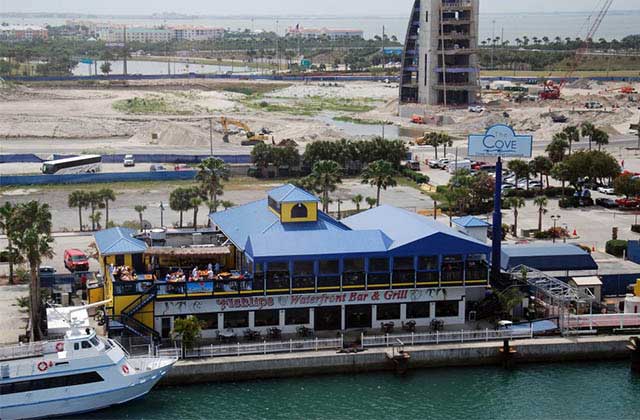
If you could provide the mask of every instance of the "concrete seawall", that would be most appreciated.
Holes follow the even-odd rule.
[[[324,374],[369,372],[395,369],[392,363],[386,359],[386,348],[373,348],[361,353],[343,354],[329,351],[225,357],[179,361],[166,378],[162,381],[160,385],[178,385],[211,382],[236,381]],[[593,337],[545,338],[511,341],[516,350],[515,363],[551,362],[601,360],[622,360],[630,357],[630,352],[626,348],[630,336],[597,336]],[[498,365],[502,362],[498,352],[502,345],[500,341],[475,343],[451,344],[405,347],[412,357],[408,369],[434,367]]]

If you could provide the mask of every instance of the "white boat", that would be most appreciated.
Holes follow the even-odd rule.
[[[63,340],[31,343],[26,345],[0,348],[0,416],[2,420],[59,416],[88,412],[131,401],[146,395],[160,379],[167,374],[176,361],[177,357],[132,357],[114,340],[98,336],[93,329],[76,327],[74,321],[69,319],[70,327]]]

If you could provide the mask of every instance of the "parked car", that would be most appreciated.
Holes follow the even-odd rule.
[[[50,266],[40,266],[38,271],[39,275],[39,277],[50,277],[55,275],[56,273],[56,269]]]
[[[639,200],[635,198],[623,198],[615,200],[616,204],[621,208],[634,208],[638,207],[639,204],[640,206],[640,200]]]
[[[480,106],[471,106],[468,108],[469,112],[476,113],[481,113],[485,111],[484,107]]]
[[[438,167],[441,169],[446,170],[450,162],[450,159],[444,158],[440,158],[442,159],[439,159]]]
[[[620,207],[619,206],[616,201],[610,198],[599,198],[595,200],[596,205],[597,205],[602,207],[611,209],[616,208]]]
[[[188,165],[184,164],[177,164],[174,168],[175,171],[179,171],[190,170],[190,167]]]
[[[597,190],[598,192],[609,195],[615,195],[615,189],[611,187],[598,187]]]
[[[153,172],[166,171],[166,168],[162,165],[151,165],[150,167],[150,171]]]
[[[72,272],[81,271],[89,271],[89,262],[88,258],[84,252],[78,249],[67,249],[64,253],[64,264],[67,269]]]
[[[125,167],[134,167],[135,165],[135,160],[133,155],[129,154],[126,154],[124,158],[123,163]]]
[[[429,168],[434,169],[438,168],[439,162],[439,160],[429,160],[428,159],[427,164],[429,167]]]
[[[405,162],[405,164],[404,164],[406,168],[415,171],[420,171],[420,162],[415,160],[412,160]]]
[[[600,102],[594,101],[590,101],[585,103],[585,108],[590,109],[602,109],[603,107],[603,106]]]

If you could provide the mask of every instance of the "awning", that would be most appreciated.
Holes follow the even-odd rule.
[[[222,256],[231,254],[230,248],[225,246],[226,247],[186,247],[182,248],[166,247],[149,247],[143,254],[147,256],[156,256],[160,257],[164,256],[175,257],[195,257],[204,258]]]
[[[510,245],[502,247],[501,268],[505,271],[509,271],[514,268],[522,265],[542,271],[565,271],[588,270],[598,270],[598,265],[589,253],[577,246],[569,244],[560,244],[554,245],[550,244],[548,245]]]

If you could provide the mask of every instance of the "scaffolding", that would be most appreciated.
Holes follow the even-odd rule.
[[[580,290],[556,278],[528,266],[521,265],[512,269],[510,273],[512,278],[520,285],[525,285],[531,287],[544,302],[552,308],[557,309],[557,313],[559,321],[559,329],[563,335],[570,334],[572,329],[569,322],[570,308],[572,303],[579,304],[588,304],[591,313],[592,304],[596,299],[593,293],[588,289]]]

